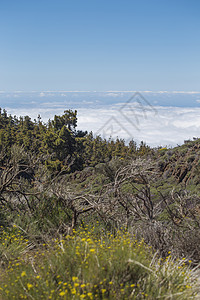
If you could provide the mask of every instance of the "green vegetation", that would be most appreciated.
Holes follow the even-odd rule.
[[[96,227],[89,228],[87,225],[85,227],[73,232],[73,235],[58,238],[41,245],[39,251],[31,250],[28,240],[23,237],[23,233],[15,225],[11,232],[7,233],[3,232],[1,240],[2,246],[1,252],[8,257],[6,272],[1,280],[1,290],[3,299],[119,299],[157,299],[161,298],[168,299],[189,299],[195,295],[194,286],[194,279],[188,266],[185,265],[185,260],[177,262],[173,261],[170,255],[163,261],[152,254],[152,249],[142,241],[137,241],[135,237],[121,231],[117,232],[115,236],[110,233],[103,233],[98,232],[98,222]]]
[[[197,277],[200,260],[200,183],[199,178],[200,144],[199,139],[188,141],[183,145],[172,149],[163,148],[153,149],[142,143],[138,146],[132,140],[128,146],[123,140],[106,140],[76,129],[77,113],[70,110],[65,111],[63,116],[55,116],[53,120],[44,125],[39,117],[34,123],[28,116],[19,118],[8,116],[5,110],[0,115],[0,264],[0,299],[166,299],[195,299],[199,292]]]
[[[6,158],[9,158],[12,145],[23,146],[24,151],[28,151],[37,156],[46,155],[45,163],[49,170],[53,172],[64,170],[70,172],[83,169],[85,167],[90,166],[94,166],[98,163],[102,163],[111,158],[118,156],[123,157],[132,156],[133,154],[144,155],[150,151],[150,148],[143,143],[137,148],[135,143],[132,140],[127,147],[123,139],[111,140],[107,141],[98,136],[94,138],[92,133],[87,134],[87,132],[76,130],[77,124],[77,111],[68,110],[64,111],[64,115],[60,116],[55,116],[53,120],[49,120],[47,124],[43,124],[39,115],[37,120],[32,121],[30,117],[28,116],[18,118],[15,116],[8,115],[6,111],[0,112],[0,150],[4,151]]]

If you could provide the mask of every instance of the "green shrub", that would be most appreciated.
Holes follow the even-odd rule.
[[[169,255],[165,261],[160,260],[153,254],[152,249],[142,241],[138,241],[127,233],[118,232],[115,237],[112,233],[100,233],[95,227],[91,228],[86,226],[86,230],[81,229],[77,231],[72,235],[57,239],[45,244],[38,250],[28,252],[18,257],[10,257],[8,269],[3,273],[0,279],[1,293],[2,299],[95,299],[184,299],[188,299],[195,296],[195,287],[194,278],[184,260],[178,262],[174,262]],[[19,243],[23,245],[27,242],[20,239]]]

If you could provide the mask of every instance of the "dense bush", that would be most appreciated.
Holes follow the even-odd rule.
[[[24,239],[24,234],[16,226],[9,232],[3,232],[1,240],[1,258],[4,254],[7,258],[6,263],[8,267],[6,271],[0,280],[0,288],[3,299],[97,299],[169,299],[190,299],[195,296],[195,274],[189,270],[189,267],[185,265],[185,259],[178,262],[174,261],[169,254],[165,261],[160,260],[143,241],[139,241],[127,233],[117,232],[115,236],[113,234],[99,232],[97,223],[96,227],[89,228],[86,224],[85,229],[80,229],[73,232],[73,235],[62,237],[53,240],[40,246],[39,250],[32,250],[28,240]]]

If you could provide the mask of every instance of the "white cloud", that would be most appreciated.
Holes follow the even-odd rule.
[[[44,92],[40,92],[39,96],[41,97],[45,97],[45,93]]]
[[[173,92],[169,92],[167,93],[181,94],[199,94],[200,92],[198,91],[171,91]]]
[[[200,137],[200,108],[191,108],[167,107],[155,106],[157,113],[156,115],[154,111],[148,110],[142,110],[138,108],[134,108],[134,113],[127,108],[125,112],[125,116],[121,114],[117,105],[111,105],[105,108],[78,108],[78,129],[102,133],[109,135],[111,128],[112,128],[115,137],[117,136],[126,140],[130,140],[130,135],[138,143],[142,140],[151,146],[175,146],[184,142],[184,140],[191,139],[194,137]],[[53,105],[49,107],[49,103],[46,103],[46,107],[26,109],[6,108],[9,114],[20,116],[29,115],[32,119],[37,118],[38,114],[40,114],[44,122],[47,122],[49,118],[52,120],[55,114],[59,115],[63,115],[63,107],[53,106]],[[108,126],[99,132],[99,130],[111,119],[112,119]],[[120,123],[124,127],[120,129]]]
[[[108,92],[110,93],[105,93],[105,96],[114,97],[118,97],[119,95],[119,93],[118,93]]]
[[[79,109],[78,114],[79,115],[78,122],[79,129],[91,131],[99,133],[99,129],[102,127],[113,117],[119,121],[127,130],[131,134],[133,139],[140,143],[141,139],[151,146],[174,146],[178,144],[182,144],[186,139],[191,139],[195,136],[196,137],[200,136],[200,108],[186,108],[168,107],[170,108],[162,107],[156,107],[157,112],[156,116],[153,111],[148,111],[145,118],[143,111],[139,110],[135,111],[135,115],[132,115],[132,122],[122,116],[117,109],[110,108],[109,110],[101,109],[91,110],[93,109]],[[118,132],[118,136],[122,138],[129,139],[129,134],[122,130]],[[127,111],[127,117],[131,115],[131,111]],[[105,130],[100,132],[105,134]],[[110,123],[108,128],[111,128]],[[115,125],[113,121],[113,128]]]
[[[134,95],[135,91],[108,91],[104,92],[74,91],[46,91],[27,93],[29,92],[15,92],[5,93],[0,90],[0,97],[2,105],[6,103],[8,113],[15,115],[29,115],[32,119],[36,118],[39,113],[45,123],[49,118],[53,118],[55,114],[62,115],[64,110],[69,108],[78,110],[78,128],[84,130],[96,132],[110,120],[114,123],[108,123],[109,130],[113,129],[115,136],[127,139],[131,137],[138,142],[142,140],[151,146],[162,145],[161,146],[182,144],[185,140],[200,136],[200,108],[198,106],[200,102],[200,92],[174,91],[173,92],[161,91],[154,92],[150,91],[144,91],[140,92],[149,98],[152,103],[156,103],[157,115],[149,106],[149,110],[142,109],[137,103],[130,103],[125,106],[124,114],[120,113],[120,109],[129,98],[129,96]],[[192,105],[196,107],[172,107],[158,106],[162,104],[169,105],[179,104],[187,106]],[[145,108],[146,102],[141,102],[144,103],[143,108]],[[110,103],[115,101],[115,105]],[[119,128],[121,123],[123,128]],[[105,134],[105,127],[103,131]]]

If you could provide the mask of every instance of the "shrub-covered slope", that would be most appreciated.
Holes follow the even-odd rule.
[[[18,118],[10,116],[4,111],[0,116],[0,273],[1,299],[141,299],[193,299],[197,291],[194,268],[198,268],[200,261],[200,215],[199,150],[200,140],[188,141],[183,145],[171,149],[161,148],[152,149],[143,143],[138,146],[132,141],[128,146],[123,140],[108,141],[81,131],[76,131],[76,112],[68,111],[62,116],[55,116],[54,120],[44,124],[40,120],[32,122],[29,117]]]

